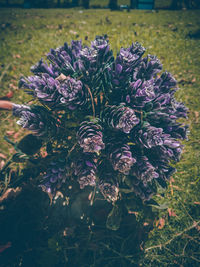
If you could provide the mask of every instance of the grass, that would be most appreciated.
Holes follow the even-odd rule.
[[[154,224],[154,228],[150,234],[148,240],[144,246],[145,255],[141,262],[141,266],[199,266],[200,258],[198,230],[200,230],[199,220],[200,216],[200,198],[199,194],[200,184],[200,119],[199,115],[200,109],[200,83],[199,72],[200,60],[199,56],[200,42],[198,34],[200,10],[168,11],[161,10],[157,12],[138,10],[134,10],[130,12],[112,12],[105,10],[55,9],[45,10],[0,9],[0,77],[0,96],[4,96],[10,90],[14,92],[13,102],[20,103],[30,100],[27,96],[17,88],[18,79],[22,75],[30,75],[30,66],[34,64],[52,48],[60,47],[65,41],[69,42],[73,39],[82,39],[85,44],[94,39],[95,35],[107,34],[115,54],[123,46],[129,46],[132,41],[137,41],[147,48],[147,53],[157,55],[163,64],[163,69],[172,73],[178,81],[180,89],[177,93],[177,100],[185,102],[189,110],[189,118],[187,122],[190,127],[190,133],[189,140],[185,142],[184,153],[181,160],[177,165],[177,173],[172,177],[166,195],[159,191],[155,198],[160,205],[165,204],[167,208],[159,210],[159,215]],[[2,111],[0,125],[1,129],[0,136],[0,152],[8,158],[13,149],[3,139],[3,135],[8,135],[13,140],[18,140],[22,134],[11,115]]]

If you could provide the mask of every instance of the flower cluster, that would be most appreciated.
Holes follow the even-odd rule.
[[[56,190],[59,189],[63,182],[64,184],[67,178],[67,166],[65,157],[61,156],[63,155],[58,155],[55,159],[51,161],[45,175],[43,177],[43,184],[40,186],[44,189],[43,190],[49,193],[55,193]]]
[[[131,192],[144,200],[150,199],[156,189],[156,184],[160,183],[163,187],[175,170],[169,163],[179,161],[182,149],[179,139],[187,139],[187,126],[177,121],[181,118],[187,118],[187,110],[183,103],[176,101],[174,95],[177,89],[175,80],[169,72],[161,73],[162,67],[160,62],[155,56],[149,55],[142,57],[146,50],[138,43],[133,43],[129,48],[121,48],[115,59],[106,36],[97,36],[90,46],[84,46],[81,41],[72,41],[70,46],[66,43],[61,47],[51,50],[47,57],[49,64],[41,60],[31,68],[33,76],[20,78],[19,87],[36,99],[39,106],[14,105],[13,114],[19,117],[18,124],[44,139],[43,145],[49,145],[50,139],[53,144],[48,156],[55,154],[60,150],[64,151],[63,159],[53,160],[45,174],[43,184],[48,192],[54,192],[65,180],[69,176],[77,181],[81,189],[91,185],[109,201],[114,202],[118,200],[120,195],[125,196],[125,192]]]

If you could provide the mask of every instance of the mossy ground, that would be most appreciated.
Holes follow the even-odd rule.
[[[200,243],[199,236],[200,226],[199,222],[200,218],[200,163],[200,82],[199,74],[200,60],[199,54],[200,48],[200,25],[199,20],[200,10],[191,10],[171,11],[163,10],[155,11],[133,10],[129,12],[111,12],[107,10],[55,9],[32,9],[28,10],[16,9],[0,9],[0,96],[4,96],[10,91],[14,92],[13,102],[23,103],[31,99],[17,88],[18,80],[21,75],[30,75],[30,66],[34,64],[52,48],[60,46],[65,42],[69,42],[73,39],[81,39],[87,44],[97,35],[107,34],[112,48],[115,54],[122,46],[127,47],[134,41],[138,41],[147,49],[147,53],[157,55],[163,64],[163,69],[172,73],[179,83],[179,90],[176,95],[178,100],[184,102],[189,109],[189,118],[187,122],[190,127],[189,141],[184,142],[184,151],[180,163],[176,164],[177,172],[172,178],[166,193],[159,192],[155,198],[160,205],[165,204],[164,208],[159,210],[158,216],[154,223],[154,229],[150,232],[148,241],[143,246],[144,257],[140,262],[141,266],[200,266]],[[10,113],[1,112],[0,151],[7,159],[14,150],[3,139],[3,135],[8,135],[13,140],[17,141],[24,132],[19,129]],[[54,253],[61,252],[56,247]]]

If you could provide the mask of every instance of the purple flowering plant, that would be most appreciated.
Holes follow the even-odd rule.
[[[94,200],[96,196],[104,198],[114,205],[132,194],[143,201],[149,201],[156,191],[157,184],[165,188],[170,177],[176,170],[170,164],[179,161],[182,149],[180,141],[187,138],[187,126],[180,122],[180,118],[187,118],[187,109],[183,103],[176,101],[174,95],[178,88],[176,81],[169,72],[162,72],[162,66],[157,57],[150,55],[144,57],[145,49],[137,42],[126,48],[121,48],[115,58],[108,42],[107,36],[97,36],[90,46],[84,46],[81,41],[72,41],[70,46],[66,43],[57,49],[51,49],[47,57],[48,63],[41,60],[31,68],[33,75],[28,77],[20,77],[19,87],[35,99],[35,104],[30,106],[13,104],[13,114],[19,118],[17,123],[23,127],[31,131],[34,136],[40,140],[42,148],[46,150],[50,162],[40,177],[40,186],[47,192],[54,195],[59,188],[65,187],[66,182],[74,181],[81,190],[91,187]]]

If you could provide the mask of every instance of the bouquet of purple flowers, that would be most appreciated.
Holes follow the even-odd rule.
[[[94,187],[95,192],[100,192],[105,199],[113,203],[119,199],[125,194],[133,194],[144,200],[149,200],[155,192],[159,183],[163,188],[176,169],[169,164],[179,161],[182,149],[180,141],[187,138],[187,126],[182,124],[178,119],[187,117],[187,110],[184,104],[175,100],[174,95],[177,89],[175,80],[170,73],[166,72],[161,73],[162,67],[160,62],[155,56],[149,55],[143,57],[145,50],[139,43],[133,43],[129,48],[121,48],[115,59],[106,36],[97,36],[90,46],[83,46],[81,41],[72,41],[70,46],[66,43],[61,47],[51,50],[47,57],[49,64],[41,59],[32,69],[33,76],[21,77],[19,84],[21,88],[35,99],[35,104],[30,106],[13,104],[13,114],[19,118],[18,124],[31,131],[37,137],[52,159],[46,169],[40,183],[44,190],[54,195],[56,190],[71,180],[78,182],[81,190],[88,186]]]

